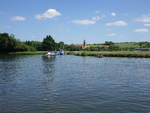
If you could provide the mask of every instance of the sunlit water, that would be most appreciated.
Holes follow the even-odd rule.
[[[32,56],[0,56],[0,113],[150,113],[150,59],[121,58],[100,58],[90,57],[68,56],[58,56],[55,58],[44,58],[39,55],[34,55]]]

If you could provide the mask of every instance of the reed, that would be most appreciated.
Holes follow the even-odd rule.
[[[150,52],[148,51],[98,51],[100,52],[94,51],[79,51],[77,52],[67,52],[67,54],[70,54],[80,56],[89,56],[104,57],[130,57],[145,58],[150,58]]]

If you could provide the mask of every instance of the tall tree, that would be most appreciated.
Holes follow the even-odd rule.
[[[43,50],[51,50],[51,51],[56,49],[56,43],[52,36],[48,35],[47,35],[45,39],[44,37],[42,44]]]
[[[64,42],[60,41],[62,42],[57,43],[57,48],[60,49],[64,49]]]
[[[3,52],[9,52],[14,51],[14,50],[16,46],[16,38],[15,40],[14,35],[10,35],[7,33],[0,33],[0,51]]]

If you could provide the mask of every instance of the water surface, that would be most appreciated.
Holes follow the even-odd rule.
[[[65,56],[58,56],[54,58],[44,58],[40,55],[33,55],[31,56],[0,56],[0,113],[150,113],[150,59],[120,58],[98,58],[93,57]]]

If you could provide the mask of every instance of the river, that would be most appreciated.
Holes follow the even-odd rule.
[[[107,58],[85,57],[75,56],[69,55],[59,56],[52,58],[45,58],[40,55],[36,55],[10,56],[4,55],[0,57],[0,113],[150,113],[150,59],[140,58]]]

